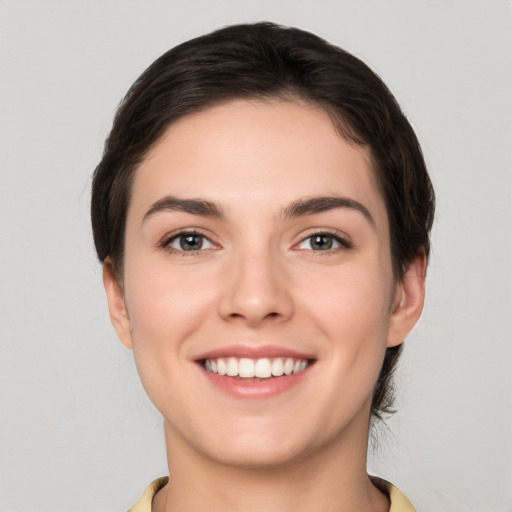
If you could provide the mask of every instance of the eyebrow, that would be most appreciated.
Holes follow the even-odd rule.
[[[203,199],[183,199],[172,196],[165,196],[154,203],[144,215],[143,222],[147,220],[151,216],[164,211],[179,211],[196,215],[224,219],[225,216],[221,208],[214,203]]]
[[[282,216],[285,220],[324,212],[335,209],[346,208],[362,213],[372,226],[375,226],[375,221],[367,208],[359,202],[351,198],[336,196],[317,196],[319,197],[302,198],[295,201],[282,210]],[[220,219],[224,219],[226,217],[222,208],[216,204],[210,201],[202,199],[183,199],[170,195],[162,198],[155,202],[144,215],[143,222],[151,216],[164,211],[179,211],[192,214]]]
[[[300,199],[294,202],[283,210],[283,217],[287,219],[314,214],[320,213],[339,208],[347,208],[362,213],[372,226],[375,226],[375,221],[367,208],[359,202],[351,198],[336,196],[318,196],[320,197],[304,198]]]

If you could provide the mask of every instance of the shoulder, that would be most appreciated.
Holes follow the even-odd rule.
[[[146,489],[143,494],[133,507],[128,510],[128,512],[151,512],[153,498],[158,491],[168,483],[168,477],[161,477],[150,484]]]
[[[411,503],[405,495],[396,487],[387,481],[381,478],[373,476],[370,476],[372,483],[382,491],[389,496],[390,502],[390,508],[389,512],[415,512],[415,510]]]

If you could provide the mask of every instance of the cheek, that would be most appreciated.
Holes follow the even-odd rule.
[[[199,338],[198,333],[207,323],[212,309],[211,286],[199,286],[200,276],[192,274],[183,268],[171,273],[165,268],[158,267],[153,264],[150,271],[141,271],[139,265],[137,273],[130,274],[130,268],[125,273],[125,288],[127,307],[130,320],[134,359],[142,383],[149,398],[161,412],[171,409],[180,411],[185,398],[190,402],[191,398],[182,396],[185,391],[181,383],[194,377],[186,372],[194,372],[194,366],[190,364],[191,340]]]
[[[334,384],[337,394],[339,390],[350,391],[350,396],[360,396],[354,403],[364,400],[372,391],[382,366],[386,348],[390,315],[390,304],[392,293],[392,279],[390,266],[377,264],[374,260],[372,264],[356,265],[339,269],[324,278],[308,283],[308,298],[302,301],[302,311],[307,313],[322,337],[330,341],[323,346],[323,359],[330,362],[326,367],[326,379]]]
[[[387,331],[392,291],[391,278],[391,272],[385,272],[381,265],[360,264],[343,268],[332,269],[323,276],[317,274],[316,279],[301,280],[298,286],[302,297],[301,301],[304,309],[308,310],[318,318],[318,325],[323,327],[327,332],[351,333],[351,338],[372,331],[376,334],[384,335]]]
[[[150,271],[139,272],[131,280],[128,272],[126,282],[126,288],[127,306],[135,345],[139,342],[156,346],[163,344],[167,347],[178,344],[180,340],[191,334],[204,320],[204,316],[212,308],[214,284],[206,282],[203,276],[191,271],[184,267],[175,269],[171,272],[166,268],[153,265]]]

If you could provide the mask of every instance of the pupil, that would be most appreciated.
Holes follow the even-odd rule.
[[[318,235],[313,237],[312,244],[311,244],[313,249],[316,250],[327,250],[331,248],[332,248],[332,239],[330,236],[324,235]]]
[[[201,249],[202,245],[202,237],[198,235],[191,234],[185,235],[180,238],[180,245],[183,250],[188,251],[193,250],[197,250]]]

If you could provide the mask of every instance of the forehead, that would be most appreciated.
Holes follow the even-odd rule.
[[[385,215],[382,198],[377,185],[369,154],[365,148],[349,142],[341,136],[327,113],[320,108],[292,101],[235,100],[183,117],[171,125],[139,166],[134,179],[130,209],[139,215],[143,214],[143,209],[167,194],[183,197],[200,197],[225,204],[227,208],[251,213],[251,206],[270,208],[284,205],[301,197],[317,195],[344,195],[363,202],[377,217]]]

